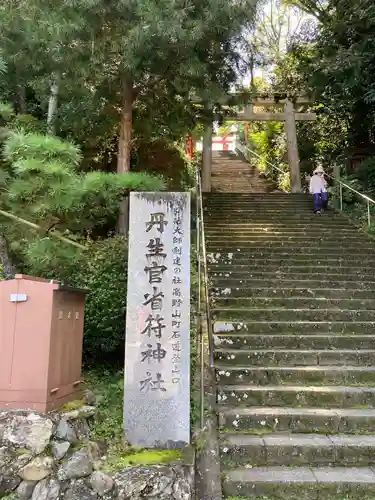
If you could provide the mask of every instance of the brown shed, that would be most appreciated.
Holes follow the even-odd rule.
[[[61,287],[57,282],[17,274],[14,280],[0,281],[0,408],[21,409],[32,409],[44,412],[54,409],[80,396],[84,315],[84,291]]]

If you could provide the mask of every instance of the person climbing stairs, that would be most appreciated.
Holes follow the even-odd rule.
[[[215,346],[215,369],[218,386],[217,397],[223,494],[226,499],[330,499],[375,499],[375,241],[333,210],[318,218],[312,217],[310,197],[306,194],[217,192],[205,195],[205,225],[209,267],[210,295]]]

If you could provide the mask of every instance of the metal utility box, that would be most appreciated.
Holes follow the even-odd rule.
[[[15,279],[7,281],[0,281],[0,409],[30,409],[45,412],[55,409],[64,404],[80,397],[84,314],[84,291],[64,288],[56,282],[23,275],[16,275]]]

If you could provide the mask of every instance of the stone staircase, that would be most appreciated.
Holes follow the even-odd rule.
[[[334,211],[314,217],[309,196],[278,193],[222,193],[205,195],[205,220],[215,347],[216,372],[218,384],[217,407],[220,428],[222,479],[224,497],[234,499],[290,500],[335,499],[375,500],[375,242]]]
[[[274,192],[275,190],[273,183],[265,179],[254,167],[250,165],[240,157],[229,151],[213,152],[212,165],[212,188],[213,192],[233,192],[237,193],[246,192]]]

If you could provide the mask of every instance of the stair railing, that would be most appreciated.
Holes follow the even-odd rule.
[[[274,164],[270,162],[260,155],[247,146],[242,143],[238,141],[238,138],[235,138],[234,146],[236,151],[240,152],[250,164],[249,154],[250,155],[254,156],[263,161],[273,169],[273,170],[278,172],[284,175],[285,173],[281,168]]]
[[[329,178],[333,180],[336,185],[338,184],[339,190],[338,188],[339,194],[339,208],[343,213],[343,190],[346,189],[354,193],[366,202],[367,208],[367,225],[370,226],[371,224],[371,206],[375,207],[375,200],[364,194],[358,191],[349,185],[333,176],[326,174]]]
[[[203,200],[202,192],[201,171],[197,168],[196,177],[196,198],[197,210],[196,233],[197,256],[198,288],[197,308],[198,318],[198,332],[200,360],[200,412],[201,428],[204,428],[205,392],[205,348],[208,343],[208,352],[209,368],[212,375],[214,368],[214,347],[213,330],[211,318],[211,311],[209,297],[209,291],[208,268],[206,246],[204,223]],[[205,342],[206,337],[208,342]]]
[[[364,194],[358,191],[349,185],[333,176],[328,174],[326,174],[329,178],[333,180],[335,184],[337,184],[339,188],[338,190],[339,194],[339,208],[342,213],[344,211],[343,206],[343,196],[344,188],[354,193],[366,202],[367,208],[367,225],[370,226],[371,224],[371,206],[375,207],[375,200]],[[260,159],[266,163],[274,170],[280,173],[284,174],[285,172],[277,166],[273,164],[257,153],[247,146],[240,142],[236,138],[235,143],[235,150],[240,152],[244,156],[247,161],[249,161],[248,154],[252,155]]]

